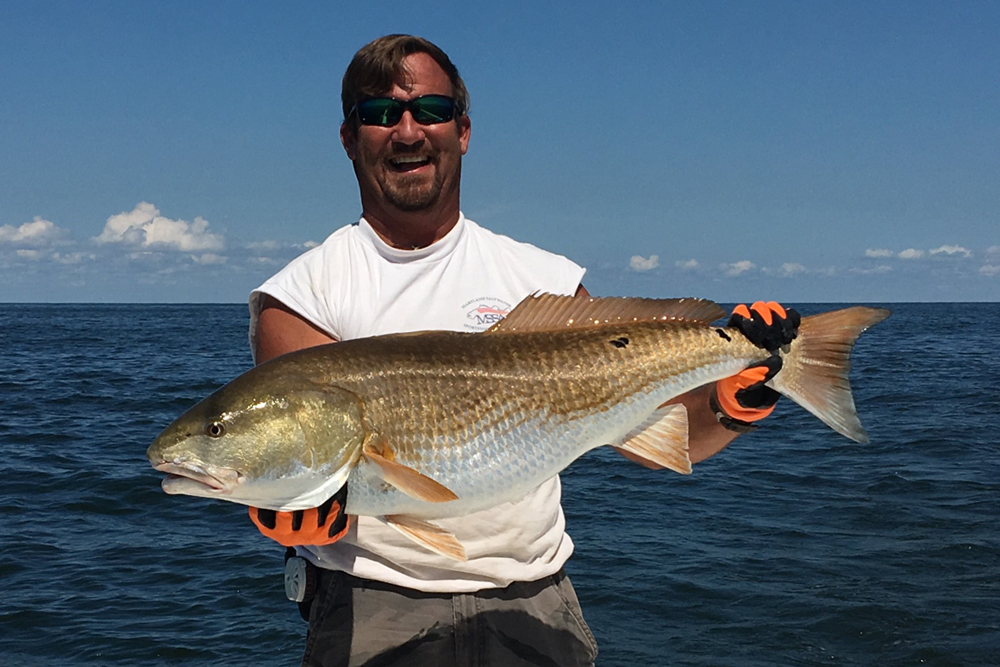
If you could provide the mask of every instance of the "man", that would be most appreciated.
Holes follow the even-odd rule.
[[[356,54],[344,76],[342,98],[345,119],[339,133],[359,183],[363,216],[358,223],[338,230],[322,244],[297,259],[251,294],[251,343],[257,363],[306,347],[377,334],[429,329],[482,330],[531,292],[587,295],[580,282],[585,271],[570,260],[489,232],[464,217],[459,206],[461,159],[468,149],[471,128],[466,87],[446,54],[426,39],[393,34],[368,44]],[[304,665],[455,665],[592,665],[598,650],[562,568],[574,548],[565,532],[558,477],[553,477],[521,500],[473,514],[437,522],[463,543],[469,560],[461,563],[425,550],[371,517],[353,517],[348,529],[342,513],[343,497],[317,513],[295,516],[250,510],[263,534],[296,548],[320,573],[311,606]],[[762,383],[760,373],[727,392],[732,404],[743,409],[738,422],[725,416],[715,401],[716,387],[702,388],[681,398],[689,410],[692,461],[712,456],[768,409],[738,404],[734,392]],[[745,317],[770,324],[784,321],[784,313],[761,306]]]

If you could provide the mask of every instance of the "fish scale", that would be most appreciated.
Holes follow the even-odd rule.
[[[262,508],[286,511],[317,507],[348,482],[347,513],[376,516],[428,548],[454,558],[464,558],[464,550],[454,537],[426,520],[462,515],[522,497],[590,449],[612,443],[648,465],[689,473],[686,409],[665,403],[688,391],[729,376],[776,353],[782,356],[783,368],[768,384],[810,411],[841,434],[861,442],[867,439],[856,414],[848,380],[850,349],[861,332],[888,316],[888,310],[856,307],[803,318],[795,341],[775,353],[755,347],[738,329],[720,329],[710,324],[725,312],[714,303],[699,300],[587,299],[541,295],[527,298],[487,333],[427,332],[381,336],[326,345],[290,353],[248,371],[183,414],[146,451],[153,466],[169,474],[162,487],[168,492],[218,498]]]
[[[732,374],[770,354],[752,345],[736,330],[728,331],[729,341],[703,326],[641,323],[628,326],[617,325],[596,330],[529,333],[513,337],[443,332],[420,337],[420,353],[441,363],[435,368],[422,363],[412,370],[405,365],[414,360],[409,337],[398,341],[370,339],[360,343],[369,349],[351,351],[350,363],[364,366],[366,357],[383,365],[378,385],[372,385],[364,375],[330,373],[337,385],[362,397],[372,408],[366,411],[366,424],[392,444],[396,460],[445,485],[460,497],[446,504],[424,502],[379,481],[378,467],[362,461],[351,474],[347,512],[366,515],[401,514],[432,518],[466,514],[496,504],[498,498],[515,501],[539,484],[538,471],[556,466],[561,468],[593,447],[615,443],[660,404],[681,393]],[[489,476],[483,481],[473,475],[482,460],[489,461]],[[620,337],[630,340],[623,349],[609,344]],[[489,371],[503,361],[503,372]],[[690,349],[702,350],[700,354],[683,354]],[[413,416],[402,423],[398,415]],[[414,429],[411,420],[424,426]]]

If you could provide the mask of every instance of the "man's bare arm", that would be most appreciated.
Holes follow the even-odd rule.
[[[718,453],[732,442],[738,434],[726,428],[719,423],[710,405],[710,395],[716,391],[715,384],[712,383],[683,394],[668,402],[672,404],[681,403],[687,408],[689,429],[689,457],[692,463],[698,463]]]
[[[258,317],[255,355],[256,363],[259,364],[286,353],[305,348],[335,342],[336,340],[307,321],[276,299],[264,294],[261,310]]]
[[[683,394],[667,402],[667,404],[684,404],[687,410],[689,434],[689,458],[693,464],[700,462],[716,454],[727,446],[738,435],[720,424],[709,404],[709,398],[716,385],[712,383]],[[647,466],[651,465],[648,461],[644,461],[615,446],[616,451],[631,460]]]

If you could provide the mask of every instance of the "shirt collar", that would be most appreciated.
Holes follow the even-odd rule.
[[[386,243],[375,231],[367,220],[363,216],[359,221],[358,227],[363,236],[383,258],[394,263],[407,263],[421,261],[434,261],[449,254],[457,245],[465,232],[466,222],[464,215],[460,212],[456,225],[441,239],[426,247],[408,250],[393,247]]]

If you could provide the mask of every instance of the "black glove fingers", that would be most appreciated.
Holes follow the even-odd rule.
[[[255,508],[257,513],[257,517],[261,524],[271,530],[275,530],[277,514],[274,510]]]
[[[776,350],[790,343],[796,338],[798,328],[801,322],[801,316],[793,309],[786,309],[785,317],[781,317],[777,311],[769,309],[771,324],[766,323],[766,316],[754,307],[749,318],[734,312],[727,325],[737,328],[756,346],[772,351]]]
[[[797,336],[799,327],[801,323],[801,317],[795,309],[788,308],[786,311],[787,318],[780,318],[782,345],[789,345]]]
[[[336,495],[331,497],[317,508],[317,527],[321,526],[325,523],[327,519],[336,497]]]
[[[762,383],[758,383],[744,389],[737,391],[735,395],[737,402],[744,407],[750,409],[765,409],[774,406],[780,397],[780,393]]]
[[[778,392],[767,386],[766,382],[775,377],[782,367],[782,358],[775,354],[751,367],[763,367],[767,369],[764,379],[736,392],[735,396],[738,403],[747,409],[765,409],[775,405],[780,396]]]
[[[344,508],[346,507],[347,485],[345,484],[339,491],[317,508],[317,527],[323,526],[329,517],[331,510],[336,512],[328,530],[328,536],[332,537],[342,531],[346,525],[348,518]]]

